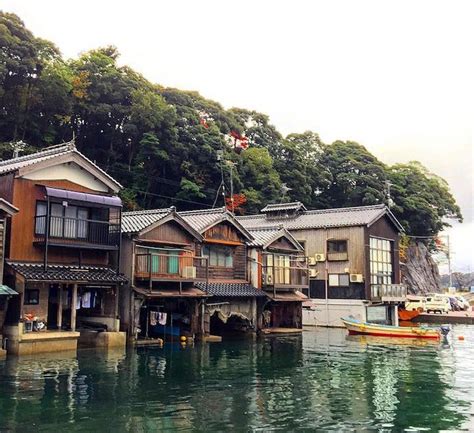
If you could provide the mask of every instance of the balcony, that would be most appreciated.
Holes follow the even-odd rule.
[[[134,275],[136,280],[145,280],[149,282],[155,281],[168,282],[183,282],[208,281],[208,262],[206,257],[196,257],[192,255],[184,254],[177,251],[150,252],[140,253],[135,255],[135,266]]]
[[[109,250],[117,250],[120,244],[121,232],[120,224],[97,220],[75,218],[59,216],[49,216],[49,222],[46,215],[35,216],[34,237],[34,243],[38,245],[45,245],[65,247],[94,249]]]
[[[385,302],[402,302],[406,300],[407,292],[407,286],[400,284],[390,284],[386,285],[371,285],[371,300],[375,300]]]
[[[309,271],[305,263],[293,263],[289,266],[262,266],[262,288],[283,289],[309,289]]]

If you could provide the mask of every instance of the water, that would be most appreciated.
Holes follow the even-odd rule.
[[[403,341],[392,343],[386,339],[366,337],[348,337],[344,330],[318,329],[304,332],[303,336],[269,337],[257,341],[247,340],[225,342],[182,348],[179,344],[120,352],[79,351],[78,355],[65,354],[0,361],[0,431],[83,432],[226,431],[376,431],[380,432],[457,430],[474,431],[474,327],[456,327],[449,345],[421,341]],[[457,340],[458,335],[466,336],[464,341]]]

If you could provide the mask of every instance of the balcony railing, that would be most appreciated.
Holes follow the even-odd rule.
[[[135,255],[135,278],[143,280],[153,281],[206,281],[208,277],[207,257],[196,257],[191,255],[179,254],[179,252],[174,251],[167,253],[168,252],[158,253],[153,252],[147,253],[139,253]]]
[[[71,246],[87,246],[96,247],[119,248],[121,233],[120,224],[116,224],[104,221],[56,216],[49,216],[49,224],[47,224],[47,216],[35,216],[35,243],[43,243],[47,242],[52,245]]]
[[[400,284],[390,284],[386,285],[371,285],[371,300],[394,301],[402,301],[406,299],[407,293],[407,286]]]
[[[262,266],[262,283],[263,287],[288,288],[309,288],[309,269],[302,264],[301,266]]]

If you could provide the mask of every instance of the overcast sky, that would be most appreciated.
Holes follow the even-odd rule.
[[[162,85],[195,90],[227,107],[237,106],[265,112],[283,134],[313,130],[327,143],[338,139],[358,141],[386,163],[419,160],[431,170],[448,180],[465,216],[465,223],[450,230],[454,253],[455,269],[474,271],[473,172],[474,150],[472,140],[473,67],[472,44],[474,34],[470,20],[472,10],[470,1],[365,1],[359,0],[297,1],[232,0],[220,1],[157,1],[83,0],[79,2],[44,0],[0,0],[0,9],[18,14],[36,35],[53,41],[66,57],[76,57],[80,52],[110,44],[117,46],[122,55],[121,61],[144,74],[147,78]]]

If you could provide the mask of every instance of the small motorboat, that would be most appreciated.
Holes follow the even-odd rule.
[[[419,310],[411,310],[399,309],[398,312],[399,319],[403,321],[410,321],[421,314]]]
[[[421,338],[440,339],[449,332],[446,327],[439,328],[423,327],[425,326],[415,327],[403,327],[387,325],[371,324],[373,323],[362,322],[351,316],[350,317],[342,318],[341,319],[348,330],[350,334],[360,334],[386,337],[409,338]]]

